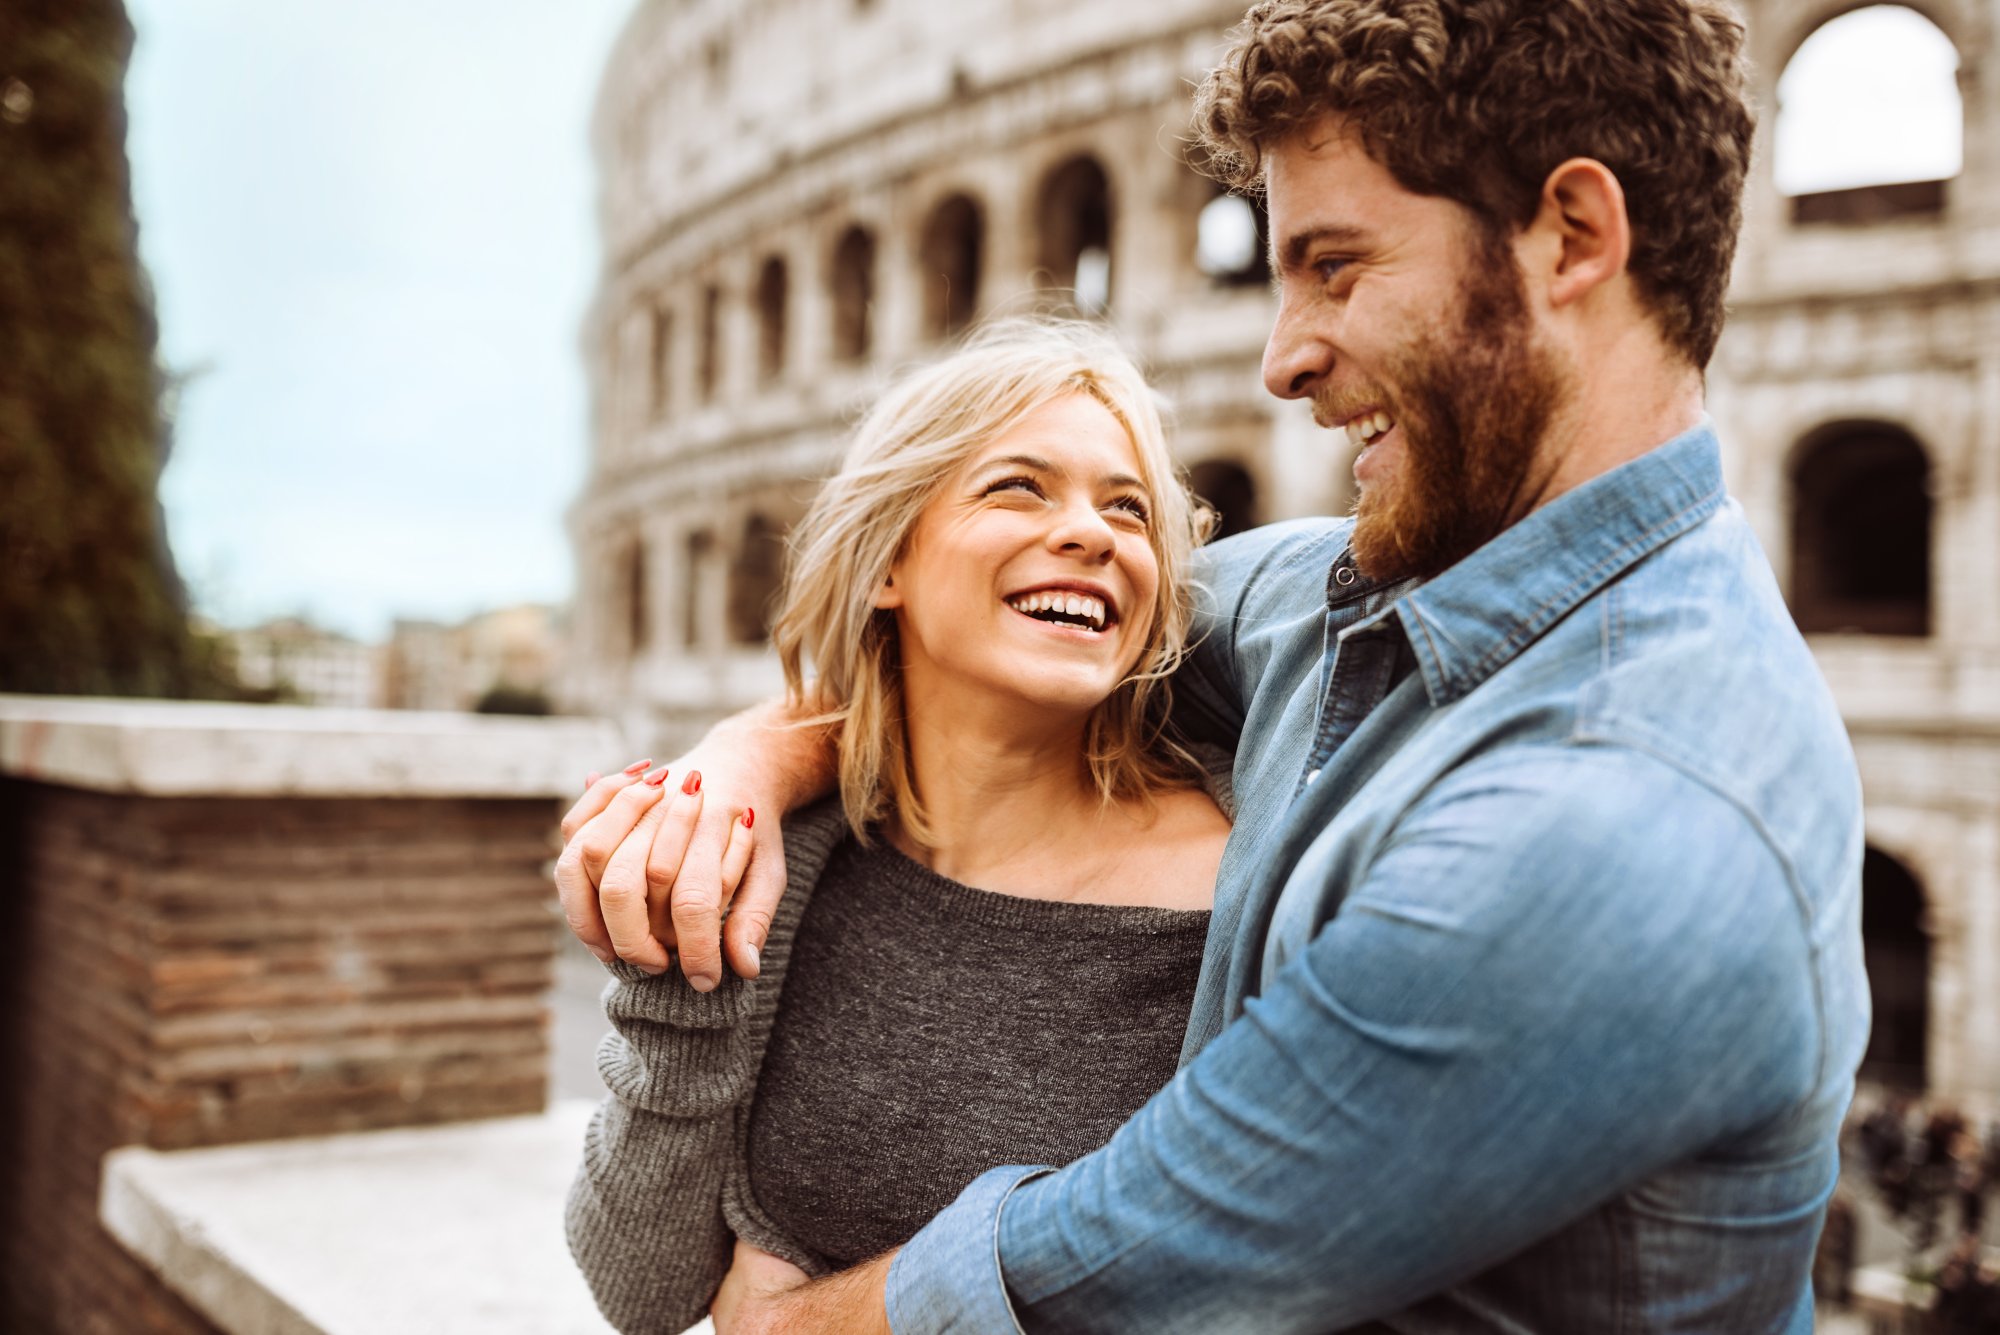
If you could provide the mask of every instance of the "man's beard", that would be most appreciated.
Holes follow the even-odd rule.
[[[1425,333],[1389,360],[1380,381],[1387,409],[1403,436],[1401,458],[1389,477],[1363,491],[1356,502],[1351,554],[1363,574],[1384,582],[1436,576],[1490,540],[1526,512],[1526,487],[1548,425],[1567,384],[1567,372],[1555,354],[1536,342],[1515,257],[1505,241],[1482,230],[1466,271],[1458,325],[1436,336]]]

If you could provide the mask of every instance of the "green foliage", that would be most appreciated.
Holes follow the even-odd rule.
[[[226,667],[214,647],[191,635],[156,499],[164,438],[151,294],[139,265],[126,156],[122,85],[134,35],[120,0],[0,0],[0,351],[0,691],[182,696],[231,694]]]

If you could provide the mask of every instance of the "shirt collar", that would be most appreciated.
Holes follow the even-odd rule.
[[[1399,599],[1383,615],[1399,615],[1433,705],[1440,707],[1465,695],[1513,659],[1563,617],[1638,562],[1712,515],[1724,500],[1719,444],[1706,416],[1695,428],[1568,492],[1518,522],[1444,572]]]

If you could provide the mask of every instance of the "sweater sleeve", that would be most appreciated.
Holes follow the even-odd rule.
[[[566,1229],[570,1248],[603,1313],[618,1331],[678,1334],[702,1319],[730,1264],[735,1233],[727,1212],[733,1209],[749,1228],[745,1236],[782,1256],[798,1252],[768,1224],[749,1199],[743,1135],[796,932],[826,859],[847,830],[837,798],[787,816],[783,829],[787,890],[774,912],[757,981],[746,981],[726,970],[722,984],[708,994],[695,992],[676,969],[654,978],[630,964],[614,963],[603,1003],[613,1029],[598,1048],[598,1067],[611,1096],[597,1110],[586,1132],[583,1161],[566,1203]]]
[[[586,1134],[582,1165],[567,1199],[566,1228],[570,1249],[606,1318],[621,1332],[680,1332],[702,1319],[730,1263],[733,1237],[722,1213],[723,1186],[733,1158],[735,1113],[752,1086],[756,1068],[744,1021],[755,1004],[757,985],[729,974],[713,993],[696,993],[676,969],[657,977],[620,962],[604,997],[613,1030],[600,1045],[597,1064],[611,1096],[597,1109]]]

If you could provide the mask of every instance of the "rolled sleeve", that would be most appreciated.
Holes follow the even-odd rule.
[[[966,1335],[1020,1335],[1021,1328],[1013,1311],[1000,1270],[998,1248],[999,1221],[1004,1204],[1023,1183],[1053,1171],[1046,1168],[1011,1166],[992,1169],[973,1181],[960,1196],[898,1252],[886,1281],[885,1306],[895,1335],[942,1335],[949,1331]]]

